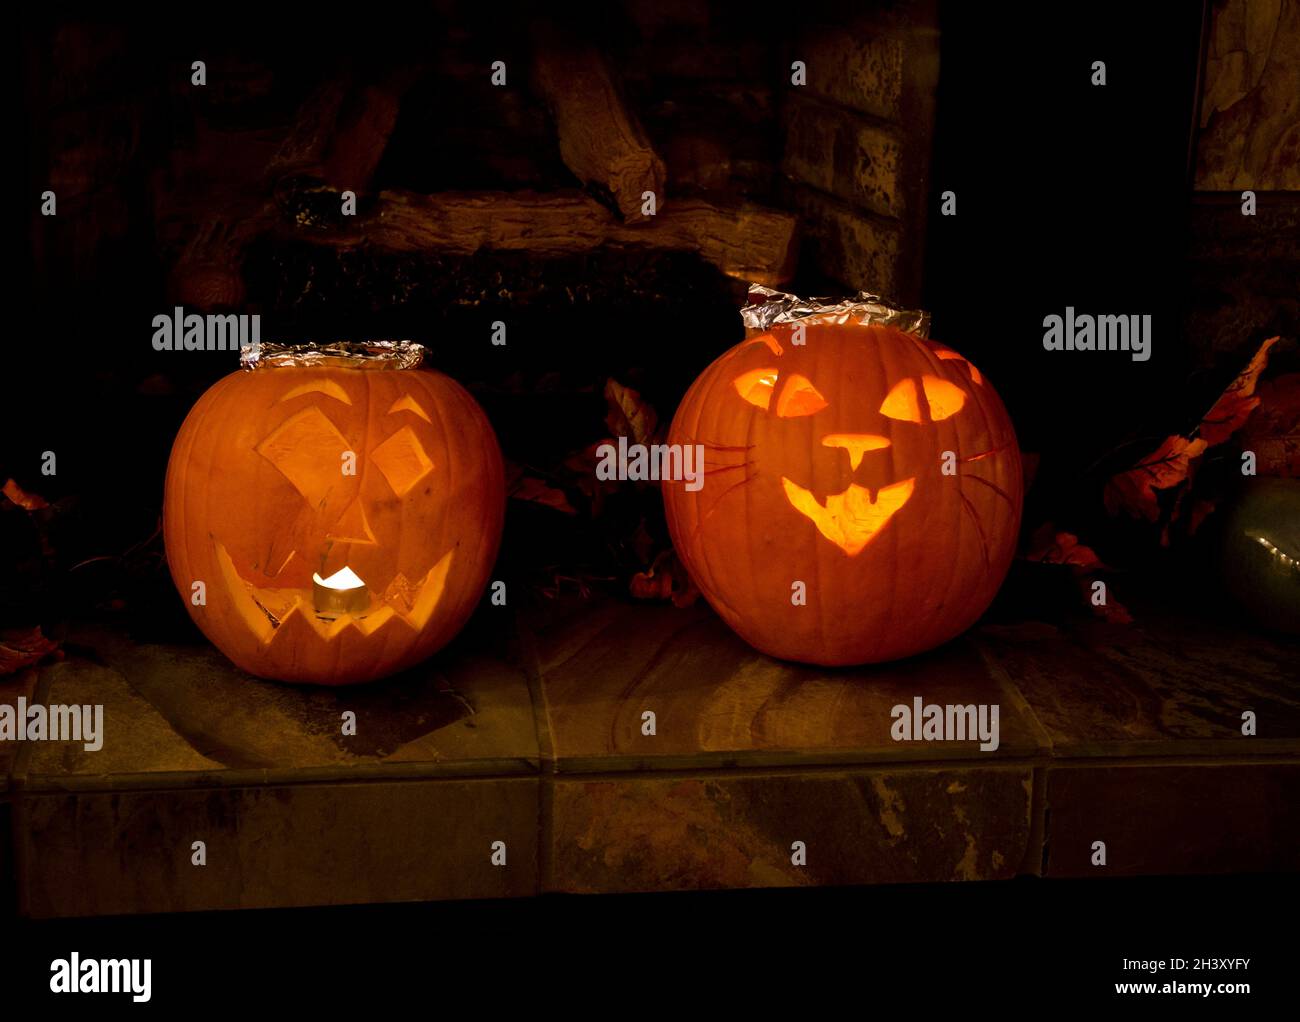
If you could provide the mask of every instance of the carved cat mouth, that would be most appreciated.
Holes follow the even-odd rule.
[[[265,648],[286,636],[315,636],[331,642],[348,631],[368,638],[385,629],[398,628],[421,632],[428,624],[440,603],[455,550],[448,550],[420,580],[412,582],[399,572],[382,592],[373,592],[366,612],[336,616],[317,614],[311,588],[259,586],[241,576],[225,546],[216,541],[215,549],[225,588],[240,616]]]
[[[842,549],[850,557],[857,555],[872,541],[911,497],[915,486],[915,477],[878,488],[873,499],[871,489],[853,483],[839,493],[827,495],[825,504],[820,503],[811,492],[782,476],[782,482],[787,499],[796,510],[814,522],[821,534]]]

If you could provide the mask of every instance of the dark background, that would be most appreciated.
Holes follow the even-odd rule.
[[[1297,895],[1294,876],[1252,876],[962,883],[884,887],[582,897],[549,895],[527,900],[230,913],[18,924],[12,956],[0,962],[8,997],[34,1006],[132,1003],[121,995],[73,998],[47,994],[49,962],[56,957],[152,957],[154,1011],[199,1005],[216,1008],[329,1008],[335,1011],[520,1012],[561,1017],[836,1017],[840,1016],[1073,1017],[1100,1009],[1150,1017],[1252,1017],[1255,1011],[1293,1003],[1287,942],[1278,931]],[[1200,996],[1114,993],[1114,983],[1152,981],[1250,983],[1250,994]],[[1200,957],[1252,959],[1246,971],[1125,972],[1121,961]]]

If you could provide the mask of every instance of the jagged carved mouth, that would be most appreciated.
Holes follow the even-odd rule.
[[[419,633],[429,624],[441,600],[455,552],[450,550],[418,581],[412,582],[399,572],[381,593],[371,593],[367,608],[352,613],[326,614],[317,612],[311,587],[281,587],[257,585],[241,576],[225,546],[216,541],[215,547],[224,585],[240,617],[264,646],[270,646],[290,635],[315,635],[327,642],[349,632],[368,637],[385,629],[398,628]],[[294,554],[280,571],[279,575],[286,575]]]
[[[782,482],[787,499],[794,508],[814,522],[821,534],[851,556],[856,556],[872,541],[911,497],[915,486],[915,477],[878,488],[873,498],[871,489],[854,483],[839,493],[827,495],[825,504],[820,503],[812,492],[782,476]]]

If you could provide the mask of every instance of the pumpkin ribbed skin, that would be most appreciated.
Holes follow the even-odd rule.
[[[691,493],[683,480],[663,483],[668,522],[677,552],[711,606],[752,646],[775,657],[824,665],[862,664],[904,657],[936,646],[968,628],[990,604],[1010,567],[1019,529],[1023,485],[1018,447],[1009,417],[990,383],[951,349],[886,326],[860,326],[814,316],[802,321],[806,344],[794,345],[789,324],[743,342],[718,358],[689,389],[671,425],[669,444],[704,444],[706,471],[703,488]],[[805,583],[806,605],[794,604],[795,582]],[[946,451],[956,474],[943,475]]]
[[[374,680],[411,666],[439,649],[459,631],[476,606],[495,560],[504,516],[504,476],[499,446],[484,413],[464,389],[443,374],[422,370],[293,366],[234,372],[208,390],[189,413],[173,445],[164,489],[164,538],[171,575],[195,623],[237,666],[262,677],[332,686]],[[361,620],[324,619],[315,614],[311,597],[313,572],[326,578],[347,565],[366,583],[375,602]],[[193,604],[193,582],[206,585],[206,606]],[[355,454],[355,474],[343,472],[345,451]]]

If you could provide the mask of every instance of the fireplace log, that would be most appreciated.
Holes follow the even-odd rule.
[[[578,45],[562,43],[545,33],[534,54],[534,79],[556,122],[561,159],[582,183],[607,192],[626,222],[634,223],[650,219],[642,213],[644,192],[654,192],[656,208],[662,209],[665,195],[665,164],[652,147],[636,115],[628,108],[604,58],[594,50]]]
[[[390,73],[380,82],[359,87],[343,103],[330,143],[323,176],[326,182],[341,190],[351,190],[359,195],[367,192],[384,152],[396,121],[403,97],[416,77],[415,69],[399,68]]]
[[[341,77],[321,84],[300,105],[290,130],[268,166],[268,176],[273,182],[298,174],[319,172],[328,153],[340,112],[348,93],[351,83],[349,79]]]
[[[439,251],[468,255],[482,249],[525,251],[541,256],[578,253],[606,244],[694,251],[732,277],[771,285],[788,281],[794,269],[796,217],[749,202],[724,207],[698,199],[682,199],[644,225],[618,224],[598,202],[580,192],[445,192],[423,195],[401,191],[384,191],[373,215],[342,231],[305,235],[294,232],[291,237],[349,249],[365,244],[394,251]]]
[[[272,204],[266,203],[247,215],[220,215],[201,220],[193,235],[186,243],[169,275],[168,296],[176,303],[195,309],[238,309],[246,299],[242,270],[246,246],[257,236],[272,228],[276,221],[276,212]]]
[[[301,104],[284,139],[265,165],[264,179],[273,186],[287,190],[278,198],[281,206],[296,182],[322,180],[328,186],[364,194],[369,188],[395,123],[402,98],[416,76],[415,68],[399,67],[374,84],[353,84],[351,79],[326,83],[314,90]],[[190,221],[198,226],[186,241],[169,278],[169,295],[175,302],[201,309],[238,307],[244,300],[242,269],[246,244],[273,227],[282,210],[273,202],[261,199],[252,173],[222,199],[225,207],[219,215],[202,214]],[[166,214],[185,221],[184,208],[166,208]]]
[[[247,243],[274,227],[277,215],[274,203],[263,198],[265,183],[274,186],[300,177],[321,175],[351,82],[345,77],[321,84],[301,103],[284,138],[260,168],[241,169],[223,189],[214,194],[210,182],[185,174],[174,187],[160,191],[154,215],[163,245],[179,242],[182,229],[185,234],[182,249],[168,276],[168,299],[194,309],[239,308],[245,296],[242,268]],[[228,143],[232,152],[256,152],[261,146],[250,139],[260,133],[250,133],[249,140],[233,139]]]
[[[274,185],[297,178],[318,178],[336,189],[365,193],[380,162],[397,119],[402,99],[418,74],[416,67],[400,66],[377,82],[362,83],[349,78],[323,83],[304,100],[285,139],[268,166],[268,176]]]

